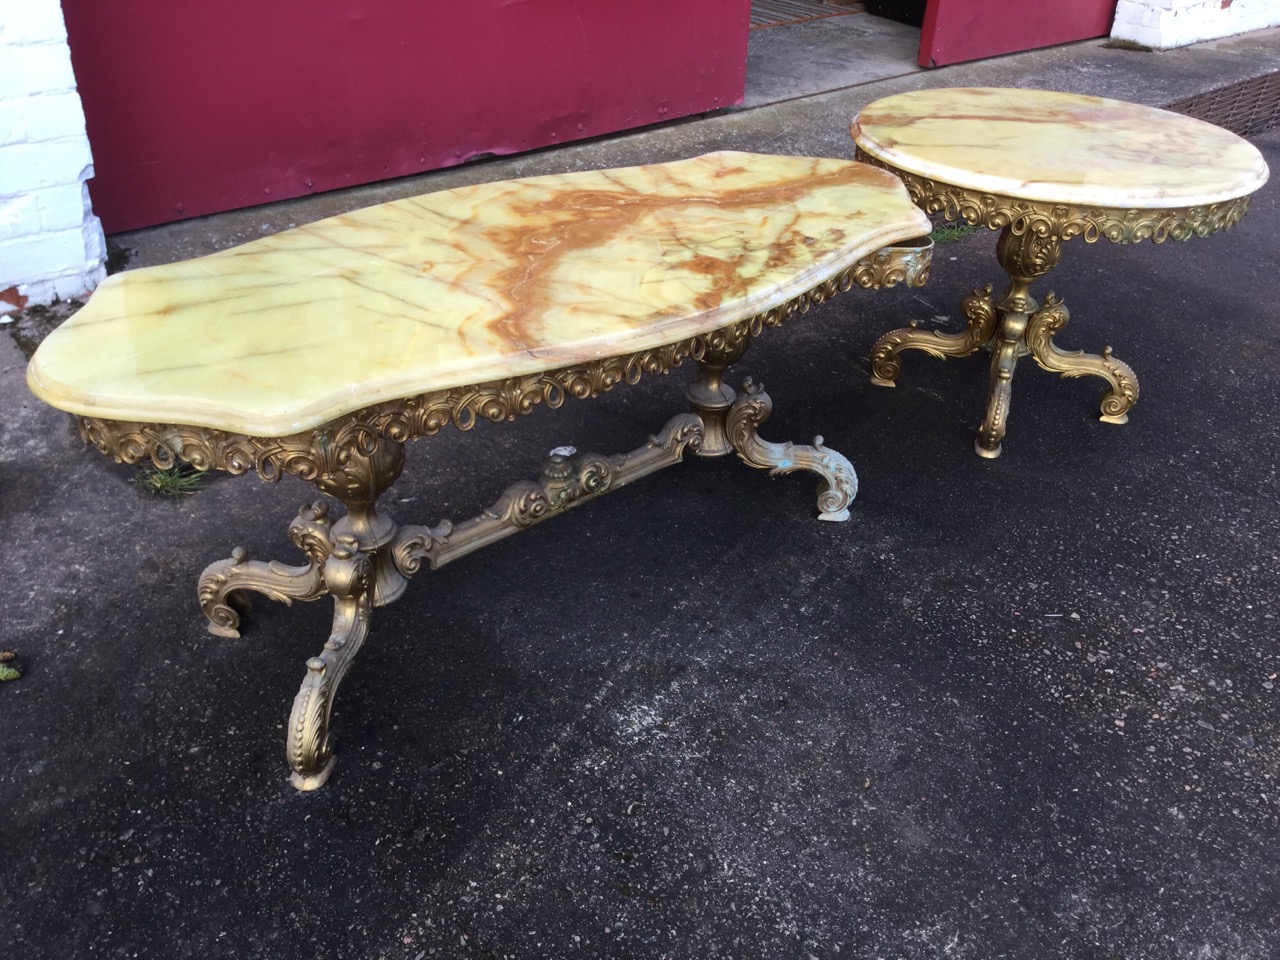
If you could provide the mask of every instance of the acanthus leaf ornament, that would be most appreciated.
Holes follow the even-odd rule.
[[[346,515],[332,523],[323,500],[304,506],[290,528],[290,538],[307,559],[303,565],[253,561],[242,548],[206,568],[197,585],[200,604],[215,635],[237,637],[250,592],[285,602],[334,598],[333,630],[319,655],[309,658],[287,727],[286,750],[293,784],[302,791],[320,787],[332,771],[331,715],[336,690],[366,637],[373,608],[395,600],[424,563],[433,569],[677,462],[688,453],[713,456],[737,452],[745,462],[778,473],[807,469],[823,478],[818,508],[822,519],[845,519],[857,480],[848,461],[816,440],[813,446],[768,443],[754,432],[771,407],[768,397],[751,385],[740,402],[722,377],[756,336],[851,288],[923,283],[929,269],[931,243],[888,247],[853,264],[815,288],[752,317],[673,344],[535,374],[430,392],[366,407],[312,430],[285,437],[258,437],[194,426],[121,422],[85,416],[77,418],[82,437],[105,454],[127,463],[151,462],[167,469],[182,460],[202,470],[251,473],[273,483],[291,474],[346,505]],[[428,526],[400,526],[377,510],[376,501],[402,471],[406,442],[437,433],[450,424],[467,431],[480,420],[509,421],[543,406],[555,410],[568,398],[589,399],[650,375],[665,374],[688,359],[699,365],[698,380],[688,392],[693,411],[675,416],[640,448],[619,456],[551,454],[537,480],[512,483],[493,505],[471,519]]]
[[[1018,199],[955,186],[901,170],[876,158],[859,147],[856,152],[858,160],[891,172],[902,180],[913,203],[930,215],[951,221],[962,220],[994,230],[1008,229],[1015,235],[1032,234],[1066,240],[1079,236],[1086,242],[1092,243],[1104,238],[1114,243],[1137,243],[1148,239],[1155,243],[1206,236],[1235,226],[1249,209],[1250,195],[1216,203],[1164,209],[1131,209],[1070,205]]]
[[[1105,348],[1100,355],[1058,349],[1052,338],[1065,327],[1069,315],[1061,301],[1050,297],[1042,307],[1029,295],[1031,282],[1048,274],[1059,262],[1062,242],[1078,237],[1090,244],[1102,239],[1116,243],[1160,242],[1207,236],[1235,225],[1249,209],[1250,195],[1215,203],[1163,209],[1124,209],[1026,200],[958,186],[905,171],[857,147],[857,159],[894,173],[902,180],[912,201],[929,215],[998,230],[997,257],[1011,283],[990,314],[977,294],[965,299],[963,308],[969,327],[960,334],[921,331],[912,326],[888,332],[878,339],[871,352],[872,382],[893,387],[901,371],[900,352],[916,348],[938,358],[967,355],[982,345],[993,353],[987,409],[974,446],[980,456],[998,457],[1007,425],[1014,367],[1019,357],[1031,355],[1041,367],[1066,377],[1098,376],[1109,384],[1099,401],[1101,421],[1124,424],[1140,393],[1135,372]]]

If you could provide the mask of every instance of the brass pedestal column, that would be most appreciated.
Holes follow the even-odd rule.
[[[918,330],[915,325],[885,334],[874,345],[871,356],[872,379],[877,385],[894,386],[901,369],[898,353],[913,348],[939,358],[965,356],[983,347],[991,352],[990,385],[985,415],[975,440],[975,452],[986,458],[999,457],[1007,428],[1013,376],[1017,360],[1030,354],[1041,367],[1066,377],[1098,376],[1109,384],[1100,401],[1101,421],[1123,425],[1140,392],[1137,377],[1128,365],[1113,357],[1109,346],[1099,355],[1059,349],[1052,338],[1066,326],[1070,315],[1063,302],[1050,291],[1042,305],[1030,295],[1031,285],[1058,265],[1063,239],[1056,230],[1027,229],[1025,221],[1018,230],[1013,224],[1004,224],[997,242],[997,258],[1010,283],[998,300],[992,301],[990,284],[978,289],[962,300],[962,312],[968,323],[965,331],[955,334]]]

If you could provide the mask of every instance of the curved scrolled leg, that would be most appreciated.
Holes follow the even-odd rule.
[[[1017,339],[1001,338],[993,350],[990,377],[990,386],[985,416],[975,441],[975,450],[980,456],[991,459],[999,457],[1002,451],[1002,442],[1006,432],[1011,400],[1011,384],[1016,363],[1020,353],[1020,343]]]
[[[892,331],[879,338],[873,348],[871,355],[872,382],[877,385],[893,387],[901,371],[901,364],[898,355],[904,350],[913,349],[922,351],[938,359],[967,356],[992,339],[996,327],[997,313],[991,298],[992,286],[986,285],[975,290],[962,300],[962,312],[968,322],[966,330],[955,334],[918,330],[914,320],[909,327]]]
[[[330,715],[337,688],[367,636],[371,611],[373,566],[368,556],[360,551],[353,536],[341,535],[324,565],[324,579],[336,602],[331,634],[321,654],[307,660],[307,673],[295,698],[289,721],[286,748],[293,786],[302,791],[314,790],[326,783],[334,764],[330,733]]]
[[[822,437],[815,437],[813,446],[769,442],[760,438],[757,429],[772,413],[772,402],[761,386],[748,379],[744,382],[742,395],[735,400],[726,417],[726,432],[730,443],[741,459],[751,466],[768,469],[771,475],[807,470],[818,474],[822,480],[818,498],[819,520],[844,521],[849,518],[849,505],[857,493],[857,476],[851,463],[841,454],[823,446]]]
[[[308,561],[305,565],[293,566],[277,562],[250,561],[243,547],[236,547],[230,558],[218,561],[205,568],[198,581],[197,594],[201,608],[208,620],[208,630],[216,636],[238,639],[241,617],[250,611],[249,591],[289,604],[294,600],[315,600],[327,594],[322,568],[332,548],[327,505],[322,500],[303,506],[288,528],[291,541],[306,554]]]
[[[1110,347],[1106,347],[1101,355],[1086,354],[1083,350],[1065,351],[1053,344],[1053,337],[1069,323],[1069,311],[1059,298],[1049,293],[1041,307],[1030,318],[1026,333],[1026,341],[1030,353],[1043,368],[1067,377],[1097,376],[1108,382],[1110,388],[1104,392],[1100,401],[1101,421],[1123,425],[1128,419],[1128,412],[1138,400],[1139,386],[1135,373],[1128,365],[1112,356]]]

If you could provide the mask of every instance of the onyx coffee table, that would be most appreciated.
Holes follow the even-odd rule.
[[[844,520],[857,485],[852,466],[818,437],[811,446],[765,441],[756,432],[772,405],[758,384],[736,395],[723,376],[757,335],[843,290],[924,282],[929,264],[928,218],[912,204],[900,181],[882,170],[854,162],[724,152],[673,163],[516,180],[450,190],[371,207],[188,262],[127,272],[107,279],[82,309],[41,343],[28,368],[28,384],[42,400],[76,415],[83,438],[117,460],[253,473],[270,482],[296,475],[346,507],[336,518],[325,500],[305,505],[288,532],[306,560],[296,565],[251,560],[240,547],[198,577],[198,599],[214,635],[236,638],[250,591],[279,601],[335,599],[332,632],[320,653],[310,658],[286,728],[286,753],[293,785],[305,791],[323,785],[334,765],[329,719],[337,687],[367,635],[372,608],[395,601],[424,563],[432,569],[692,454],[732,455],[775,474],[806,470],[818,475],[820,518]],[[401,474],[406,441],[484,420],[502,421],[666,372],[688,358],[698,369],[686,393],[689,406],[631,454],[602,456],[559,447],[546,458],[537,481],[516,482],[481,515],[456,523],[402,527],[376,507],[378,498]]]
[[[969,355],[984,346],[992,352],[988,406],[975,442],[977,453],[988,458],[1000,455],[1010,407],[1012,377],[1017,360],[1029,354],[1044,368],[1066,377],[1097,376],[1109,385],[1101,397],[1101,420],[1124,424],[1140,390],[1134,371],[1105,348],[1099,355],[1063,350],[1053,340],[1070,319],[1067,306],[1050,292],[1040,304],[1030,296],[1031,285],[1057,266],[1063,242],[1076,238],[1128,243],[1204,236],[1234,225],[1246,213],[1250,195],[1266,182],[1269,170],[1257,148],[1232,133],[1197,119],[1116,100],[1039,90],[986,88],[942,88],[898,94],[873,102],[857,114],[851,127],[859,159],[887,168],[902,177],[914,201],[929,214],[999,230],[996,255],[1010,283],[997,301],[988,285],[961,302],[968,329],[956,334],[906,328],[888,332],[875,343],[871,358],[873,382],[893,387],[900,373],[899,353],[913,348],[940,358]]]

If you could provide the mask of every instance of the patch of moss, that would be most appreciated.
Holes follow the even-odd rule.
[[[21,672],[17,665],[17,661],[16,654],[11,651],[0,651],[0,682],[16,680],[21,676]]]
[[[109,238],[107,238],[107,257],[105,263],[107,274],[112,275],[125,270],[136,255],[136,251],[120,244]]]
[[[1139,52],[1154,52],[1154,48],[1149,46],[1135,41],[1119,38],[1111,38],[1101,46],[1106,49],[1118,49]]]

